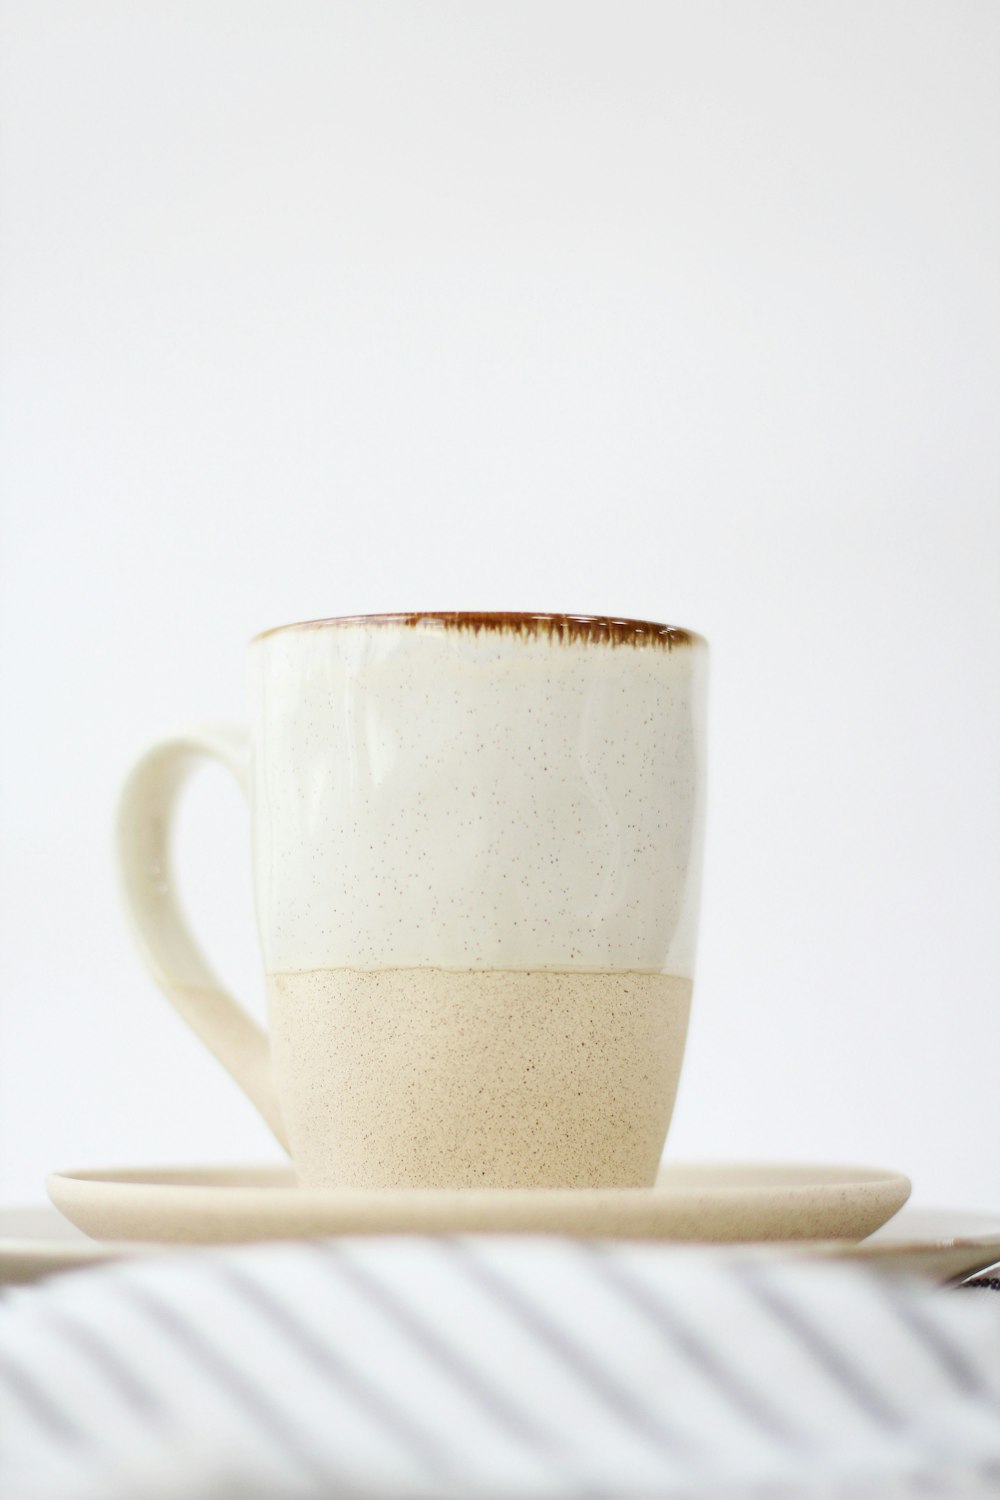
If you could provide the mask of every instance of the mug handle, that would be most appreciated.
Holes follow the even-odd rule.
[[[139,951],[155,981],[182,1016],[253,1103],[285,1150],[288,1145],[271,1077],[269,1041],[264,1031],[220,984],[180,913],[170,853],[172,827],[180,789],[200,762],[213,759],[230,769],[247,796],[249,792],[249,735],[239,727],[195,726],[177,731],[155,742],[135,763],[122,790],[117,823],[117,849],[124,899]]]

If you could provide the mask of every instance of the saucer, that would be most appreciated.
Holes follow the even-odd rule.
[[[711,1243],[861,1240],[883,1225],[909,1198],[910,1181],[899,1173],[864,1167],[786,1164],[690,1164],[666,1164],[652,1189],[345,1190],[300,1189],[289,1166],[119,1168],[52,1173],[46,1183],[52,1201],[72,1223],[96,1239],[167,1244],[215,1244],[352,1234],[553,1233],[575,1236]]]

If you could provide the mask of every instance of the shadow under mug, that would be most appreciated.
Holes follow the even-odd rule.
[[[703,836],[707,646],[689,630],[593,615],[432,613],[341,618],[281,627],[256,637],[250,647],[251,729],[192,728],[158,740],[137,762],[123,790],[117,830],[124,891],[141,953],[158,984],[255,1105],[289,1153],[304,1186],[384,1188],[652,1186],[676,1095],[692,986]],[[229,767],[250,798],[255,900],[267,990],[269,1037],[224,990],[182,919],[169,859],[176,796],[190,770],[207,756]]]

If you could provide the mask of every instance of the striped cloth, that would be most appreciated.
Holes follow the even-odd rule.
[[[651,1500],[655,1497],[792,1498],[1000,1494],[1000,1298],[958,1296],[853,1264],[789,1259],[777,1253],[540,1239],[358,1239],[184,1252],[102,1266],[11,1291],[0,1302],[0,1495],[3,1500],[454,1500]]]

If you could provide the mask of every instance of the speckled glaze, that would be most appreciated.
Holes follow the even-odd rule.
[[[650,1186],[663,1145],[681,1063],[694,967],[704,807],[706,645],[692,632],[642,621],[596,616],[424,613],[314,621],[266,632],[251,643],[251,732],[201,727],[177,731],[149,749],[126,782],[118,822],[123,884],[141,953],[172,1002],[260,1109],[308,1186],[386,1188]],[[267,980],[271,1040],[220,986],[185,923],[170,863],[170,829],[178,791],[190,770],[205,756],[227,764],[250,795],[257,918]]]
[[[428,615],[372,618],[281,629],[258,638],[252,649],[254,860],[257,910],[267,972],[345,967],[636,969],[693,977],[703,809],[706,649],[699,637],[640,622],[575,623],[582,636],[563,630],[561,616],[497,617]],[[627,626],[636,649],[615,649]]]

